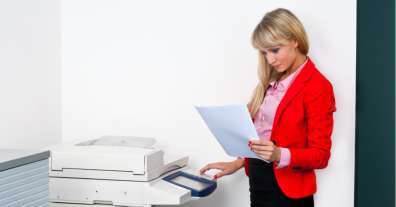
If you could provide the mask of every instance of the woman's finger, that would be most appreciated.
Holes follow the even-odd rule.
[[[255,139],[251,139],[250,141],[249,139],[249,143],[252,145],[262,145],[269,146],[273,146],[274,144],[272,141],[259,139],[253,140]]]
[[[262,145],[263,140],[259,139],[250,139],[249,142],[249,144],[254,145]]]
[[[273,153],[266,151],[252,151],[258,155],[269,156],[271,156]]]
[[[267,155],[263,155],[257,154],[257,156],[265,160],[269,160],[270,158],[271,157]]]
[[[226,171],[222,171],[218,173],[214,176],[214,179],[217,179],[224,176],[228,174],[228,172]]]
[[[274,147],[272,146],[255,145],[252,145],[251,148],[253,150],[268,151],[274,151]]]
[[[201,175],[202,174],[211,169],[215,169],[216,164],[215,163],[212,163],[208,164],[201,169],[200,170]]]
[[[205,166],[199,170],[199,171],[201,175],[206,172],[206,171],[210,169],[209,165],[207,165]]]
[[[200,170],[200,174],[202,174],[209,170],[214,169],[222,170],[223,172],[224,168],[223,165],[220,163],[212,163],[208,164],[204,167],[201,169]]]

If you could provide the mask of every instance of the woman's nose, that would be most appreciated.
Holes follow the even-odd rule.
[[[269,64],[271,64],[275,63],[275,59],[273,55],[269,54],[267,56],[267,60]]]

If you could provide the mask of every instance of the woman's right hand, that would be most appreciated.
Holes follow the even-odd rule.
[[[213,179],[217,179],[223,176],[232,174],[244,166],[244,159],[237,159],[237,160],[229,162],[219,162],[207,164],[207,165],[200,169],[200,174],[202,174],[209,170],[213,169],[217,169],[221,171],[215,175]]]

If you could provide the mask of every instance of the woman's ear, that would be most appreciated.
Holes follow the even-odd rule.
[[[294,48],[298,48],[298,42],[295,40],[293,40],[292,43]]]

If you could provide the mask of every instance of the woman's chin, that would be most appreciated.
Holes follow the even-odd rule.
[[[274,68],[276,72],[277,70],[278,73],[282,73],[286,71],[288,69],[286,68]]]

